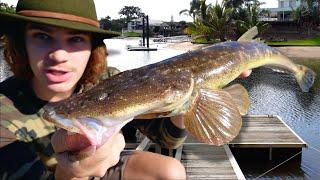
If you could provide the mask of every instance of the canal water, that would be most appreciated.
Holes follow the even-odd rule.
[[[300,89],[293,75],[277,72],[267,68],[259,68],[254,70],[251,76],[245,79],[237,80],[246,87],[250,94],[251,106],[249,110],[249,114],[258,114],[279,115],[286,123],[293,130],[308,144],[308,148],[303,148],[302,153],[286,162],[274,170],[271,169],[287,160],[295,154],[287,156],[285,152],[272,161],[258,158],[254,160],[250,159],[251,158],[245,159],[239,158],[238,164],[248,179],[253,179],[258,177],[268,171],[272,170],[260,178],[285,179],[320,179],[320,93],[318,80],[314,89],[307,93],[303,93]],[[318,68],[320,68],[320,58],[318,61]],[[235,156],[238,157],[242,155],[240,154]]]
[[[240,166],[247,179],[253,179],[257,178],[266,179],[320,179],[320,97],[319,80],[314,89],[307,93],[302,93],[292,75],[276,71],[266,68],[259,68],[254,70],[250,77],[236,80],[245,86],[250,94],[251,106],[249,110],[249,114],[260,114],[279,115],[304,141],[308,144],[308,148],[303,148],[302,153],[287,161],[288,158],[273,161],[263,160],[255,160],[237,159]],[[130,45],[136,46],[140,43],[138,39],[130,39],[128,40],[116,39],[105,40],[108,50],[108,65],[115,67],[122,71],[135,68],[154,63],[185,52],[177,50],[167,49],[165,44],[155,44],[151,42],[151,47],[157,47],[158,51],[127,51],[127,46]],[[312,66],[318,73],[318,78],[320,78],[320,57]],[[4,79],[3,74],[8,77],[8,74],[3,72],[3,67],[1,67],[0,82]],[[2,62],[3,56],[0,51],[0,58]],[[273,168],[280,164],[277,168]]]

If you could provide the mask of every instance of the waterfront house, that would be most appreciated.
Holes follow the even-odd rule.
[[[293,10],[296,10],[298,7],[303,6],[307,6],[307,1],[305,0],[278,0],[278,7],[276,8],[267,8],[265,9],[271,12],[271,16],[276,16],[276,20],[279,21],[293,21],[294,19],[293,14]],[[318,4],[317,0],[312,0],[313,6],[318,6]]]

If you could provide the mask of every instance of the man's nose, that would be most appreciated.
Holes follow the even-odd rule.
[[[61,48],[56,48],[56,49],[50,52],[49,55],[50,60],[51,60],[58,63],[64,62],[68,60],[68,53],[65,49]]]

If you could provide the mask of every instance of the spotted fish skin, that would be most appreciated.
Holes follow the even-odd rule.
[[[204,142],[211,144],[222,144],[228,142],[238,134],[241,127],[241,121],[240,112],[237,107],[231,107],[233,103],[223,103],[226,101],[233,101],[234,98],[227,93],[221,93],[220,89],[224,87],[239,76],[243,71],[265,65],[271,65],[286,69],[294,73],[303,91],[307,91],[312,86],[315,75],[310,69],[294,64],[277,50],[264,44],[253,41],[245,42],[231,41],[213,45],[209,47],[185,53],[154,64],[123,72],[103,81],[91,89],[85,92],[69,98],[60,102],[50,104],[45,107],[44,118],[70,131],[84,133],[74,122],[80,119],[92,119],[96,125],[89,124],[84,125],[90,127],[101,126],[108,127],[114,131],[114,126],[118,130],[126,123],[135,117],[144,114],[153,114],[161,116],[171,116],[185,113],[190,117],[185,117],[189,121],[206,122],[205,128],[202,123],[185,123],[191,126],[186,128]],[[212,107],[211,111],[217,111],[217,118],[211,118],[205,114],[215,115],[208,112]],[[212,140],[219,130],[224,129],[219,134],[224,134],[220,139]],[[222,112],[216,107],[223,107],[231,111]],[[214,101],[221,101],[219,106],[216,106]],[[244,112],[249,106],[249,102],[245,104]],[[205,107],[199,112],[198,106]],[[199,97],[199,95],[208,96],[208,98]],[[217,123],[218,121],[226,122],[221,124]],[[191,130],[195,127],[201,130]],[[208,122],[215,121],[215,123],[208,124]],[[203,101],[209,101],[205,105]],[[217,127],[215,131],[213,126]]]

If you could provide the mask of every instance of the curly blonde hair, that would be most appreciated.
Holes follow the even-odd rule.
[[[33,73],[29,64],[27,53],[25,45],[25,39],[24,34],[25,26],[21,25],[21,27],[13,28],[17,30],[7,33],[6,32],[4,39],[5,39],[4,54],[5,59],[9,66],[10,66],[11,70],[16,77],[20,79],[30,80],[33,76]],[[100,77],[106,69],[107,65],[106,54],[107,56],[107,50],[105,45],[102,39],[98,39],[93,37],[91,55],[85,70],[81,78],[78,83],[79,86],[84,86],[87,84],[95,84],[99,81]]]

